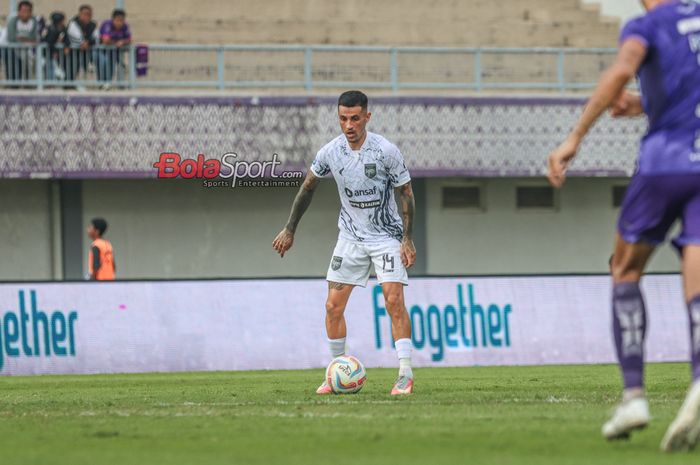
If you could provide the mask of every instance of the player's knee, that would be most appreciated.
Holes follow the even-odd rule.
[[[388,313],[393,316],[403,311],[403,300],[402,296],[398,293],[390,293],[385,296],[385,305]]]
[[[642,268],[627,260],[618,259],[615,256],[612,261],[611,272],[614,282],[628,282],[639,281],[643,273],[643,269]]]
[[[339,318],[343,315],[345,307],[336,302],[330,300],[326,302],[326,307],[327,315],[331,318]]]

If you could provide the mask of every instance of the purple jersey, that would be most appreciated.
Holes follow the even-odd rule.
[[[100,30],[100,37],[104,42],[104,38],[110,38],[114,42],[118,41],[123,40],[131,39],[131,34],[127,23],[125,23],[121,29],[116,29],[113,25],[112,20],[107,20],[102,23]]]
[[[700,173],[700,3],[695,0],[673,0],[662,4],[643,16],[631,20],[624,28],[621,34],[621,43],[629,39],[636,39],[647,47],[646,57],[639,70],[639,76],[643,107],[649,119],[649,131],[642,141],[639,162],[639,172],[646,175]]]

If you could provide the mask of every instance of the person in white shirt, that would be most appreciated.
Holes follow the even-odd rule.
[[[299,221],[310,204],[314,191],[323,177],[333,175],[341,201],[341,208],[338,224],[340,233],[327,273],[329,287],[326,305],[326,327],[331,355],[337,357],[345,354],[346,328],[344,312],[352,290],[355,286],[366,287],[372,265],[382,288],[386,308],[392,320],[392,332],[399,361],[399,373],[390,395],[404,395],[413,393],[413,374],[411,366],[412,335],[410,318],[404,303],[404,286],[408,284],[407,269],[414,265],[416,253],[412,238],[415,207],[410,175],[398,148],[382,136],[367,131],[366,126],[370,119],[367,96],[360,91],[348,91],[341,95],[338,102],[338,116],[342,134],[324,146],[318,153],[305,180],[296,197],[286,226],[273,241],[273,247],[282,257],[292,246]],[[326,379],[317,390],[317,394],[330,394],[331,389]],[[394,196],[395,191],[401,205],[400,214]]]
[[[81,4],[78,15],[71,19],[68,24],[65,36],[65,79],[68,81],[74,81],[81,69],[87,73],[88,64],[92,63],[94,58],[92,47],[99,43],[99,33],[96,22],[92,20],[93,11],[91,6]]]
[[[33,16],[33,4],[28,1],[21,1],[18,5],[18,10],[17,15],[12,17],[8,20],[6,38],[8,45],[36,45],[39,40],[38,22]],[[21,47],[8,47],[5,54],[6,79],[10,81],[14,81],[25,80],[29,78],[29,49]]]

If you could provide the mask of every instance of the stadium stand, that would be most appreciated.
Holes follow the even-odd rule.
[[[600,16],[600,8],[574,0],[511,0],[505,10],[501,4],[485,0],[437,1],[402,0],[388,4],[377,4],[367,0],[359,0],[352,5],[318,0],[272,0],[268,2],[211,0],[204,2],[177,0],[170,2],[158,0],[153,2],[126,2],[127,19],[135,41],[151,45],[147,78],[139,79],[139,84],[170,88],[174,81],[178,87],[199,87],[195,83],[209,83],[221,76],[233,87],[242,82],[263,84],[243,86],[258,91],[269,91],[271,82],[311,80],[325,82],[324,88],[331,93],[343,87],[342,83],[388,83],[393,79],[387,52],[314,50],[312,71],[305,74],[303,50],[250,51],[230,50],[217,58],[215,50],[191,48],[221,44],[243,45],[250,44],[428,47],[517,47],[528,50],[532,47],[605,48],[615,46],[620,21]],[[516,53],[490,52],[477,59],[473,53],[418,53],[402,51],[396,61],[401,90],[419,89],[414,83],[444,83],[447,91],[466,83],[479,83],[477,90],[502,88],[572,91],[584,90],[597,80],[598,73],[609,64],[612,55],[587,51],[568,53],[564,58],[552,53],[526,52]],[[78,11],[76,0],[37,0],[34,14],[47,16],[54,11],[63,11],[69,19]],[[115,4],[112,0],[93,1],[94,18],[100,23],[109,16]],[[223,61],[223,69],[217,70],[217,59]]]
[[[385,3],[368,0],[360,0],[350,3],[315,0],[242,0],[235,2],[224,0],[195,1],[191,0],[156,0],[147,2],[125,2],[129,22],[137,38],[146,43],[246,44],[259,43],[343,44],[383,45],[530,47],[541,46],[609,47],[615,44],[619,28],[619,21],[602,17],[598,7],[583,4],[578,0],[510,0],[507,5],[489,0],[403,0]],[[36,0],[35,13],[46,15],[55,10],[64,11],[69,18],[78,9],[76,0]],[[115,2],[109,0],[91,1],[97,19],[107,19]]]

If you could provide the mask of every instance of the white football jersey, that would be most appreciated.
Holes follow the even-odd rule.
[[[402,220],[397,209],[393,189],[411,181],[410,176],[402,155],[396,146],[380,135],[368,132],[360,151],[352,151],[344,134],[340,135],[322,148],[317,154],[311,166],[312,172],[318,177],[324,177],[330,174],[335,178],[341,202],[341,208],[338,225],[341,237],[347,241],[360,242],[378,242],[393,238],[401,241],[403,234]]]

